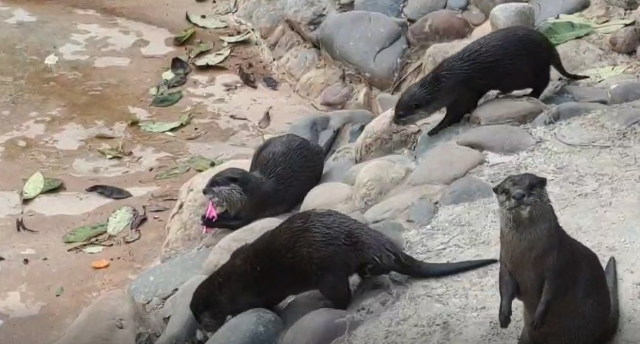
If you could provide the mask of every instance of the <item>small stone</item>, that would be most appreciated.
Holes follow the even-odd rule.
[[[402,224],[396,221],[392,220],[386,220],[370,225],[371,228],[380,232],[384,234],[395,243],[398,247],[403,248],[405,244],[404,233],[406,229]]]
[[[526,131],[522,128],[508,125],[493,125],[491,126],[483,126],[471,129],[459,137],[456,142],[460,145],[482,151],[488,151],[501,154],[512,154],[520,152],[527,149],[535,144],[535,139]]]
[[[357,140],[355,147],[355,161],[360,162],[386,156],[390,154],[406,154],[413,151],[422,132],[420,128],[416,126],[391,126],[372,135],[374,136],[369,136],[367,140]]]
[[[381,160],[389,161],[389,162],[403,166],[406,168],[411,169],[415,168],[415,162],[410,158],[404,155],[393,154],[395,155],[389,155],[368,161],[355,165],[347,171],[343,183],[351,186],[355,185],[356,180],[361,170],[367,165],[374,161]]]
[[[631,54],[636,51],[640,44],[640,27],[636,26],[631,26],[627,27],[624,27],[614,33],[610,35],[609,43],[613,51],[623,54]]]
[[[343,158],[335,161],[330,164],[326,164],[321,181],[321,183],[338,182],[343,182],[348,172],[355,164],[355,160],[353,159]]]
[[[402,165],[396,164],[390,161],[381,159],[373,161],[362,168],[356,179],[353,189],[353,193],[356,206],[361,210],[365,210],[372,206],[382,199],[392,189],[397,185],[411,172],[411,168]]]
[[[473,202],[480,199],[489,198],[493,196],[492,185],[482,180],[472,176],[466,176],[455,181],[446,188],[440,198],[440,204],[443,206],[460,204]]]
[[[403,217],[407,217],[407,212],[413,204],[421,200],[427,200],[431,202],[431,206],[421,203],[424,212],[423,216],[432,218],[436,211],[436,207],[433,203],[438,197],[445,186],[429,185],[415,187],[388,198],[368,209],[364,214],[365,219],[370,223],[376,223],[388,220],[394,220]]]
[[[226,323],[210,337],[206,344],[276,344],[279,336],[284,329],[283,321],[274,313],[268,310],[261,308],[256,308],[242,313],[234,317]]]
[[[411,45],[415,47],[423,47],[430,46],[436,43],[447,42],[465,38],[472,32],[473,26],[460,14],[451,10],[442,9],[429,13],[410,26],[408,32],[408,38]]]
[[[606,89],[594,87],[585,86],[567,85],[562,88],[562,91],[566,92],[575,102],[580,103],[593,103],[608,104],[608,93]]]
[[[538,127],[555,123],[560,121],[564,121],[574,117],[582,116],[593,111],[603,110],[608,108],[608,106],[597,103],[586,103],[568,102],[556,106],[550,110],[538,116],[531,124],[534,127]]]
[[[611,86],[609,93],[609,100],[608,104],[612,105],[624,103],[634,101],[640,99],[640,82],[627,82]]]
[[[312,70],[318,63],[320,59],[320,51],[304,45],[296,45],[298,46],[286,47],[281,48],[281,50],[286,50],[283,56],[277,61],[276,66],[279,72],[292,77],[295,80],[300,80],[304,75]],[[274,53],[280,50],[276,48]]]
[[[314,99],[320,96],[325,89],[331,85],[341,81],[342,70],[331,64],[326,64],[322,66],[313,65],[310,70],[309,70],[300,77],[295,87],[295,92],[301,96],[308,99]]]
[[[406,5],[404,9],[404,13],[408,20],[416,21],[428,14],[435,11],[445,9],[448,0],[408,0]]]
[[[376,12],[384,14],[390,17],[400,17],[401,13],[401,7],[404,1],[400,0],[355,0],[354,5],[354,11],[361,11]]]
[[[533,6],[525,3],[505,3],[497,6],[492,10],[489,17],[490,25],[494,31],[499,29],[516,26],[523,26],[533,28],[535,24],[535,12]]]
[[[175,297],[175,305],[166,328],[161,336],[154,344],[162,344],[185,343],[190,341],[195,338],[196,332],[198,325],[190,309],[190,303],[195,289],[208,277],[203,275],[199,275],[193,277],[181,286],[173,297]]]
[[[591,4],[591,0],[564,0],[560,1],[554,0],[531,0],[530,3],[537,11],[535,24],[537,25],[546,19],[551,18],[556,18],[562,14],[573,14],[587,9]]]
[[[447,185],[465,175],[466,173],[484,162],[484,155],[476,150],[454,144],[442,144],[429,151],[422,159],[419,164],[409,177],[409,184],[414,186],[419,185],[431,184],[438,185],[442,184]]]
[[[407,212],[407,222],[414,223],[419,226],[425,226],[429,224],[436,212],[436,207],[432,201],[425,199],[421,198],[412,203]]]
[[[470,120],[472,124],[482,125],[505,124],[517,123],[522,124],[528,123],[534,119],[546,109],[546,105],[537,99],[526,97],[503,97],[490,100],[480,105],[471,113]]]
[[[468,22],[474,26],[478,26],[483,24],[486,20],[486,16],[481,12],[477,10],[467,10],[463,12],[463,16]]]
[[[441,43],[437,43],[430,46],[425,52],[421,60],[423,64],[423,75],[429,72],[432,70],[440,63],[445,59],[460,51],[469,44],[470,40],[466,39],[452,42]]]
[[[355,211],[356,207],[353,201],[353,187],[346,184],[337,182],[331,182],[318,185],[308,192],[300,207],[300,211],[303,211],[315,209],[329,209],[338,211],[346,214]]]
[[[640,5],[640,1],[636,0],[605,0],[606,3],[612,6],[620,8],[627,10],[636,10]]]
[[[338,84],[334,84],[323,91],[321,98],[321,105],[334,107],[332,106],[340,107],[344,106],[351,97],[353,92],[353,87],[350,85]]]
[[[627,128],[635,125],[640,123],[640,110],[635,108],[621,108],[623,109],[618,109],[608,116],[605,117],[609,122],[615,125],[623,128]]]
[[[448,9],[456,11],[462,11],[466,10],[469,5],[469,1],[467,0],[448,0],[446,7]]]
[[[378,94],[376,98],[377,109],[376,107],[375,111],[379,114],[383,113],[388,110],[394,108],[399,98],[399,95],[392,95],[387,93],[381,92],[383,93]]]
[[[449,141],[470,129],[468,125],[462,123],[458,123],[442,130],[438,135],[432,136],[428,136],[428,130],[425,130],[421,135],[418,140],[415,151],[415,156],[421,158],[429,151],[433,148],[441,144]]]
[[[478,8],[484,15],[488,17],[493,9],[498,6],[502,4],[509,3],[527,3],[529,0],[471,0],[471,4]]]
[[[313,311],[307,314],[294,324],[286,333],[280,343],[283,344],[331,344],[337,338],[345,334],[347,331],[353,329],[348,318],[347,320],[347,312],[343,310],[324,308]]]
[[[232,232],[226,236],[212,248],[210,253],[202,265],[201,274],[209,276],[227,261],[233,252],[242,245],[252,242],[260,236],[278,226],[283,220],[275,218],[263,218]]]
[[[288,302],[284,305],[278,306],[277,310],[277,314],[281,317],[284,322],[286,330],[288,329],[304,316],[309,313],[322,308],[329,308],[333,307],[332,303],[325,298],[318,290],[314,290],[306,292],[294,296],[293,299]]]

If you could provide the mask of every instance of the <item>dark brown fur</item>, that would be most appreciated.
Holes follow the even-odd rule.
[[[287,134],[267,139],[254,153],[249,171],[237,168],[232,168],[221,171],[211,178],[203,190],[203,194],[215,203],[224,203],[228,210],[219,215],[215,222],[203,215],[201,220],[203,225],[210,228],[224,228],[233,230],[243,227],[260,218],[276,216],[290,211],[303,201],[308,192],[319,183],[323,172],[325,159],[341,129],[336,128],[329,139],[323,147],[295,134]]]
[[[254,308],[273,308],[289,296],[317,289],[337,308],[346,309],[352,299],[348,279],[357,272],[363,278],[396,272],[418,278],[440,277],[471,270],[495,263],[496,259],[475,260],[450,263],[428,263],[417,260],[406,254],[383,234],[348,216],[332,210],[311,210],[295,214],[274,229],[262,235],[252,243],[242,246],[233,252],[229,260],[204,281],[195,291],[190,306],[195,318],[208,331],[216,331],[228,316],[233,316]]]
[[[603,344],[612,338],[617,330],[619,314],[615,258],[611,257],[604,272],[596,254],[588,248],[567,234],[560,225],[546,191],[546,179],[529,173],[508,177],[494,188],[500,207],[500,239],[501,245],[499,282],[501,299],[499,313],[500,327],[507,328],[510,322],[512,302],[516,297],[524,303],[524,326],[518,344]]]
[[[584,79],[589,77],[567,73],[556,49],[546,36],[536,30],[521,26],[516,26],[497,30],[471,43],[460,51],[444,60],[422,79],[407,88],[401,95],[395,107],[394,124],[405,125],[417,122],[442,108],[446,108],[446,114],[442,121],[427,133],[434,135],[446,128],[461,121],[464,116],[476,108],[479,100],[489,91],[497,90],[504,94],[532,87],[529,97],[539,98],[550,82],[550,66],[554,67],[561,75],[574,80]]]

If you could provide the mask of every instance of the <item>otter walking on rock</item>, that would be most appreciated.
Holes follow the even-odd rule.
[[[260,218],[276,216],[290,211],[303,201],[308,192],[320,182],[324,167],[324,162],[341,129],[335,128],[331,136],[323,147],[295,134],[286,134],[268,139],[254,152],[249,171],[237,168],[230,168],[219,172],[210,179],[202,192],[210,200],[207,211],[201,220],[204,228],[224,228],[234,230],[243,227]]]
[[[545,178],[527,173],[510,176],[493,188],[499,203],[500,211],[500,241],[501,245],[499,283],[500,296],[499,321],[502,328],[509,327],[512,311],[512,302],[516,297],[524,303],[524,326],[518,344],[603,344],[610,340],[617,331],[619,315],[616,264],[614,257],[610,258],[604,271],[596,254],[588,248],[567,234],[560,225],[547,194]]]
[[[224,322],[227,316],[234,316],[252,308],[273,308],[289,296],[317,289],[337,308],[346,310],[352,297],[348,281],[350,276],[357,273],[362,277],[376,276],[395,272],[418,278],[441,277],[475,269],[495,263],[496,259],[473,260],[449,263],[428,263],[417,260],[405,253],[385,235],[346,215],[332,210],[309,210],[293,215],[274,229],[263,234],[252,243],[244,245],[232,253],[229,260],[199,285],[193,295],[190,306],[196,320],[208,331],[216,331]]]
[[[446,116],[427,134],[431,136],[446,128],[461,121],[464,116],[476,108],[479,100],[489,91],[497,90],[504,94],[532,87],[529,97],[539,98],[550,82],[550,66],[554,67],[561,75],[574,80],[585,79],[589,77],[569,73],[564,69],[559,55],[555,47],[545,35],[533,29],[522,26],[515,26],[497,30],[472,42],[460,51],[445,59],[423,78],[406,89],[401,95],[395,107],[394,124],[405,125],[417,122],[442,108],[446,108]]]

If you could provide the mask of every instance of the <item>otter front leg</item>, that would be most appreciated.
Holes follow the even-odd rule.
[[[556,286],[554,282],[554,279],[547,276],[545,280],[541,297],[539,302],[536,308],[533,320],[531,326],[534,331],[538,331],[543,325],[547,314],[548,314],[550,304],[553,298],[556,291]]]
[[[518,283],[508,270],[506,266],[501,262],[500,264],[499,279],[500,300],[499,317],[500,327],[504,329],[508,327],[511,321],[512,309],[512,303],[518,293]]]
[[[484,94],[480,94],[472,91],[464,91],[453,99],[446,108],[446,113],[444,118],[433,128],[426,134],[429,136],[433,136],[450,126],[460,122],[466,114],[470,113],[477,105],[478,102]]]
[[[348,307],[351,300],[351,291],[349,285],[349,281],[348,277],[342,277],[335,275],[330,275],[323,278],[318,289],[323,296],[331,302],[336,309],[344,310]]]

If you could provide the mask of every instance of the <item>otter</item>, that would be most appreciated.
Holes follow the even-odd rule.
[[[395,106],[394,123],[398,125],[412,124],[432,114],[442,108],[446,108],[445,117],[432,129],[428,132],[429,137],[435,135],[444,129],[461,121],[464,116],[476,108],[479,100],[489,91],[498,90],[503,94],[532,87],[529,97],[539,98],[550,82],[550,66],[554,67],[561,75],[574,80],[585,79],[589,76],[570,74],[564,68],[556,48],[545,35],[533,29],[522,26],[515,26],[497,30],[472,42],[463,49],[442,61],[429,73],[417,82],[408,87],[401,95]]]
[[[417,278],[430,278],[446,276],[471,270],[497,263],[497,259],[472,260],[450,263],[428,263],[417,260],[405,253],[390,239],[381,233],[347,215],[331,210],[309,210],[295,214],[270,231],[266,232],[251,243],[242,246],[232,253],[228,261],[201,283],[194,292],[190,306],[193,315],[206,331],[215,332],[224,322],[227,317],[236,315],[253,308],[273,308],[289,296],[316,289],[333,304],[335,308],[346,309],[352,297],[349,285],[349,277],[356,273],[364,278],[387,274],[393,271]]]
[[[604,271],[596,254],[587,247],[567,234],[560,225],[546,191],[547,179],[533,174],[527,173],[508,177],[493,188],[499,203],[500,223],[500,257],[499,288],[500,296],[499,321],[501,328],[507,328],[510,323],[513,300],[517,297],[524,305],[524,326],[518,344],[601,344],[611,340],[617,331],[619,315],[616,263],[614,256],[610,258]]]
[[[287,134],[270,138],[261,144],[254,153],[249,171],[238,168],[228,168],[214,175],[208,182],[202,192],[209,199],[209,207],[201,219],[204,228],[223,228],[233,230],[243,227],[260,218],[276,216],[289,212],[302,202],[307,193],[320,182],[324,167],[324,163],[341,129],[335,127],[323,147],[295,134]]]

